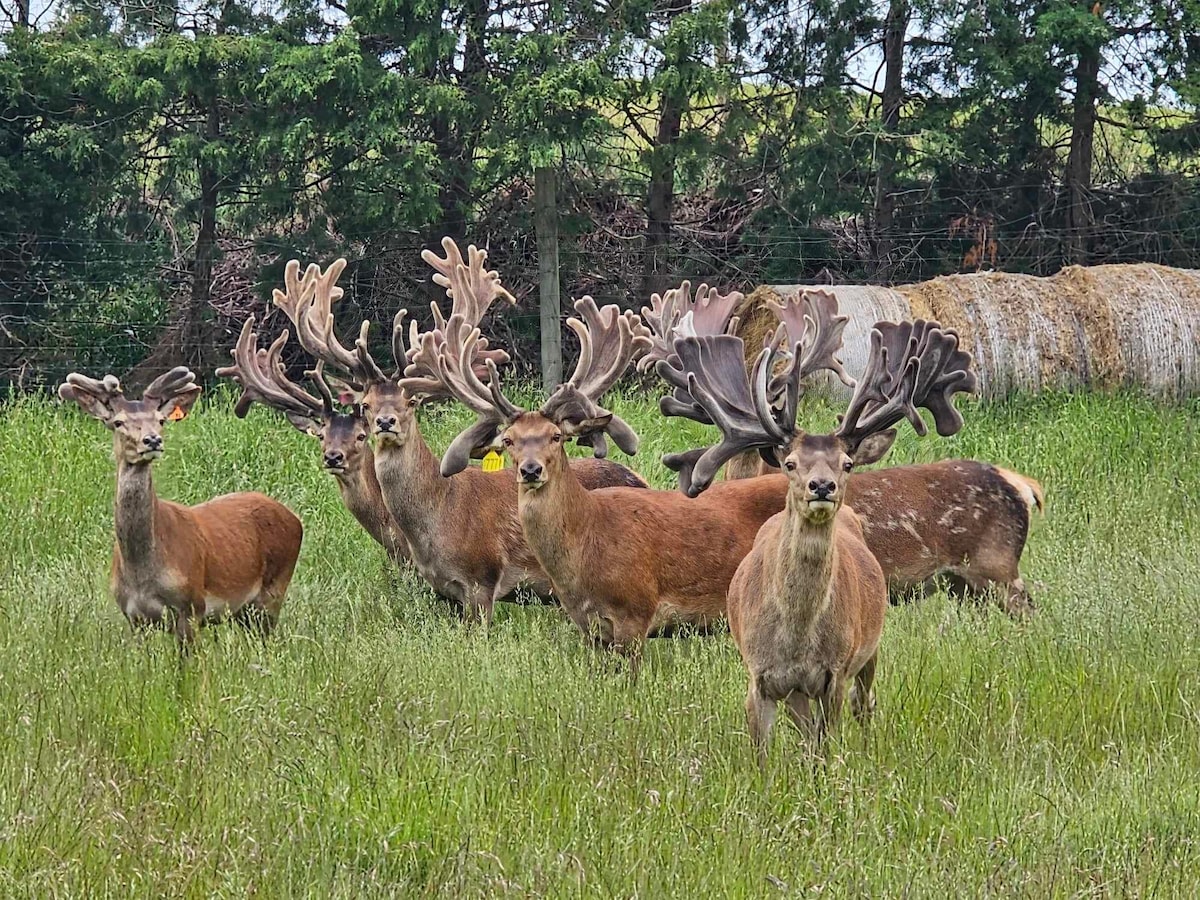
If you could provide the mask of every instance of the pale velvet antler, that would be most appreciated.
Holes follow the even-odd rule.
[[[693,300],[690,281],[685,280],[680,286],[661,295],[657,293],[652,294],[650,306],[642,308],[641,314],[653,343],[650,349],[638,360],[638,371],[647,371],[661,359],[668,359],[673,353],[673,343],[677,337],[692,335],[733,333],[739,321],[731,316],[735,308],[744,298],[743,294],[735,291],[723,295],[706,284],[699,285]]]

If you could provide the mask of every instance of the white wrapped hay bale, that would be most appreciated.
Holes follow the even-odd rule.
[[[948,276],[893,288],[852,285],[812,286],[836,294],[841,311],[848,315],[843,359],[852,377],[865,369],[871,325],[880,320],[896,321],[908,317],[932,318],[958,331],[964,346],[974,352],[982,395],[992,398],[1023,390],[1133,387],[1171,399],[1200,393],[1200,272],[1148,264],[1069,267],[1050,277],[995,273]],[[808,286],[780,285],[760,287],[745,299],[737,312],[749,355],[756,353],[775,320],[762,304],[768,296],[788,296]]]

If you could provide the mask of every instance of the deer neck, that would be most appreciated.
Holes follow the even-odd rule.
[[[594,518],[591,512],[593,499],[579,481],[563,451],[557,470],[541,487],[534,489],[518,486],[518,513],[526,540],[549,577],[560,590],[569,591],[574,578],[580,567],[578,561]]]
[[[135,570],[149,566],[154,562],[156,545],[155,534],[156,509],[158,502],[154,489],[150,463],[130,464],[120,461],[118,468],[114,518],[118,551],[125,566]]]
[[[375,456],[375,471],[386,509],[414,548],[419,544],[423,545],[438,528],[441,508],[450,494],[453,480],[441,476],[439,460],[427,445],[415,421],[409,425],[403,442],[380,441]]]
[[[775,555],[775,564],[769,571],[768,597],[785,612],[784,620],[798,633],[808,633],[831,604],[830,594],[836,557],[836,515],[821,523],[814,523],[801,513],[798,506],[804,500],[797,500],[789,490]]]
[[[344,504],[348,510],[375,541],[385,548],[392,557],[396,558],[400,548],[400,538],[393,525],[376,472],[374,456],[369,447],[363,446],[359,463],[354,470],[337,476],[338,487]]]

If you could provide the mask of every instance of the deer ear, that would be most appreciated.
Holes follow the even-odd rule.
[[[602,431],[609,425],[613,418],[612,412],[601,415],[575,420],[565,420],[560,423],[560,427],[564,435],[571,437],[580,437]]]
[[[769,466],[777,469],[782,467],[779,458],[778,448],[774,447],[760,447],[758,451],[760,458]]]
[[[58,395],[64,401],[74,402],[87,414],[106,423],[113,417],[114,413],[107,403],[99,396],[69,383],[63,383],[58,390]]]
[[[185,418],[203,390],[200,385],[192,385],[183,391],[163,400],[159,405],[159,409],[168,409],[168,419],[173,421]]]
[[[856,466],[869,465],[878,461],[889,451],[897,436],[897,431],[893,428],[867,436],[861,441],[851,454]]]

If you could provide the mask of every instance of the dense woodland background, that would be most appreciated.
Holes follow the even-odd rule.
[[[690,275],[741,289],[765,282],[902,282],[982,268],[1049,274],[1066,264],[1141,261],[1200,268],[1200,1],[909,0],[520,0],[202,0],[0,0],[0,383],[35,389],[74,368],[132,374],[183,360],[210,375],[246,314],[261,313],[287,258],[351,257],[344,329],[364,314],[384,323],[400,305],[419,311],[433,297],[418,250],[449,234],[487,246],[522,307],[493,326],[527,367],[536,364],[537,308],[532,173],[539,167],[557,171],[563,298],[582,293],[638,307],[651,291]]]

